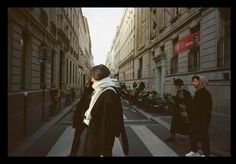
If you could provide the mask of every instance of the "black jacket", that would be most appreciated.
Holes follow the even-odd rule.
[[[106,155],[111,153],[112,151],[113,146],[115,137],[121,137],[121,143],[125,154],[127,155],[129,150],[128,141],[125,130],[124,126],[123,115],[123,111],[120,98],[113,90],[108,89],[101,94],[95,103],[91,112],[91,116],[92,118],[89,125],[89,129],[88,134],[86,147],[88,154],[88,156],[98,156],[102,154],[102,155],[106,156]]]
[[[204,88],[202,88],[195,92],[195,94],[193,98],[192,109],[193,107],[193,120],[194,128],[200,130],[208,126],[211,119],[212,103],[212,97],[208,90],[207,90]]]
[[[92,93],[94,89],[93,90],[92,86],[88,86],[90,87],[85,87],[82,95],[81,98],[76,106],[76,108],[74,112],[73,119],[73,128],[79,129],[79,127],[80,129],[82,124],[83,118],[83,116],[86,110],[88,109],[91,98]]]
[[[178,90],[176,96],[173,96],[173,98],[176,104],[177,112],[180,112],[179,109],[180,104],[186,105],[186,109],[188,114],[189,114],[191,110],[191,106],[192,100],[191,93],[188,91],[184,89],[182,90]],[[174,113],[176,111],[175,109]]]
[[[180,104],[184,105],[186,106],[186,110],[188,118],[188,121],[192,122],[191,121],[191,116],[190,118],[191,109],[191,105],[192,101],[191,94],[190,92],[184,89],[182,90],[178,90],[176,96],[173,96],[174,101],[175,101],[173,114],[170,131],[172,135],[173,134],[177,133],[182,134],[189,134],[189,124],[185,122],[184,118],[181,115],[181,111]]]

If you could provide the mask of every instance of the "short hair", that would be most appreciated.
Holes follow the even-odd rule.
[[[199,82],[200,78],[198,75],[194,75],[193,77],[192,75],[192,81],[194,81],[194,79],[198,80]]]
[[[180,86],[184,85],[184,84],[183,80],[179,79],[175,79],[177,80],[174,80],[174,85],[176,85]]]
[[[110,71],[105,65],[101,64],[96,66],[95,66],[91,68],[90,72],[90,76],[94,78],[94,79],[98,81],[109,76],[110,75]]]

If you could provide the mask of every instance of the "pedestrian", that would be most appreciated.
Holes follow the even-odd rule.
[[[74,139],[73,138],[72,148],[70,154],[70,156],[76,156],[77,153],[80,145],[80,137],[83,130],[83,126],[82,124],[84,112],[88,109],[89,105],[93,90],[92,85],[93,84],[90,78],[89,80],[87,80],[86,84],[83,91],[82,95],[78,103],[75,108],[75,110],[73,116],[73,128],[75,128]]]
[[[79,150],[79,155],[86,156],[112,156],[112,151],[115,139],[115,137],[121,137],[121,142],[124,153],[126,156],[128,153],[128,141],[125,130],[124,126],[123,115],[123,111],[120,98],[117,94],[113,84],[109,76],[111,71],[104,65],[100,64],[101,65],[94,66],[90,71],[91,78],[93,83],[92,88],[93,86],[94,90],[89,106],[84,115],[83,123],[85,128],[83,131],[81,138],[81,142],[83,142],[83,146],[81,143]]]
[[[208,83],[207,79],[203,76],[199,75],[193,75],[192,80],[193,84],[196,89],[192,104],[193,109],[192,112],[192,134],[190,139],[191,145],[191,151],[185,155],[188,156],[209,156],[210,151],[209,142],[209,127],[211,119],[212,103],[212,97],[210,93],[206,88],[206,87]],[[202,151],[198,149],[198,144],[200,141],[201,145]]]
[[[137,85],[136,81],[134,81],[133,84],[133,89],[136,89]]]
[[[168,142],[172,142],[175,141],[175,137],[176,133],[187,135],[189,134],[189,129],[190,121],[189,115],[191,108],[191,103],[192,99],[191,97],[191,93],[184,88],[184,84],[183,80],[179,79],[174,80],[174,82],[177,91],[176,96],[173,96],[174,106],[173,113],[170,130],[170,136],[164,141]]]

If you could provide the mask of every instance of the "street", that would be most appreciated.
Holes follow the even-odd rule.
[[[73,120],[74,107],[78,102],[88,81],[103,83],[107,83],[109,87],[114,85],[122,99],[124,124],[129,143],[129,156],[162,157],[183,157],[190,152],[190,140],[188,135],[176,135],[176,140],[168,142],[173,110],[182,116],[177,122],[173,121],[173,125],[177,125],[182,122],[191,123],[190,132],[196,132],[192,140],[201,141],[202,145],[198,144],[200,150],[204,146],[204,154],[213,157],[226,157],[231,156],[231,35],[231,7],[202,7],[198,6],[180,7],[164,7],[140,7],[136,6],[124,7],[92,8],[88,7],[29,7],[9,8],[5,10],[7,17],[7,33],[8,97],[6,112],[7,126],[7,146],[8,156],[34,156],[51,157],[58,156],[69,157],[74,135]],[[124,156],[119,138],[117,137],[114,143],[113,156]],[[90,121],[90,110],[94,104],[91,102],[86,114],[86,121]],[[106,106],[105,111],[109,111],[115,104],[115,100],[111,106]],[[179,109],[173,108],[173,102],[179,105]],[[108,128],[108,132],[112,131],[109,119]],[[94,89],[99,88],[103,85],[93,85]],[[108,118],[116,121],[114,114]],[[104,107],[97,106],[98,111]],[[198,149],[194,143],[194,151]],[[92,102],[96,102],[95,95]],[[92,115],[95,119],[100,117]],[[104,113],[94,112],[99,115]],[[110,101],[114,101],[109,95]],[[198,136],[198,132],[204,134]],[[97,96],[99,92],[94,92]],[[100,134],[96,130],[95,134]]]
[[[152,118],[150,113],[143,112],[142,110],[134,106],[129,105],[129,104],[126,100],[122,100],[123,110],[124,110],[123,115],[126,130],[129,142],[129,155],[134,157],[141,156],[145,157],[158,156],[168,157],[183,156],[189,152],[189,141],[188,136],[181,135],[177,135],[175,142],[167,143],[164,140],[168,137],[170,125],[171,117],[170,115],[152,114]],[[69,155],[73,139],[74,131],[72,127],[72,118],[73,112],[69,110],[63,113],[58,121],[54,121],[54,124],[51,123],[51,127],[47,129],[41,130],[41,135],[37,134],[28,141],[28,143],[31,139],[31,144],[27,143],[27,142],[18,149],[18,155],[23,156],[46,156],[50,157],[59,156],[67,156]],[[119,139],[116,138],[113,150],[113,156],[124,156]],[[230,150],[225,150],[225,152],[219,152],[222,154],[216,154],[219,149],[215,143],[220,143],[217,141],[213,143],[212,149],[211,156],[229,156]],[[226,147],[230,147],[226,141],[225,143]],[[230,137],[225,135],[224,137]],[[34,137],[34,141],[32,141]]]

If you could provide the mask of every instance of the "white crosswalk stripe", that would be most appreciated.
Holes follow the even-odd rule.
[[[145,126],[139,125],[132,125],[131,128],[144,144],[145,146],[153,156],[178,156],[175,152],[162,141],[151,131]],[[58,139],[54,146],[51,148],[47,155],[48,156],[68,156],[70,152],[73,140],[74,134],[75,129],[70,126],[71,127],[67,127]],[[121,144],[119,138],[115,138],[115,141],[112,152],[113,152],[113,156],[125,156],[123,152]],[[131,145],[129,146],[133,146],[135,145]]]
[[[120,139],[116,137],[115,140],[115,141],[112,152],[113,156],[124,156],[124,154],[121,144],[119,140]]]
[[[177,154],[162,141],[154,134],[145,126],[141,126],[133,125],[135,126],[131,126],[131,127],[142,141],[148,149],[152,154],[154,156],[177,156]]]
[[[130,110],[136,113],[136,109],[135,111],[132,107],[123,107],[123,109],[128,110]]]
[[[123,113],[123,119],[127,120],[127,118]]]
[[[67,127],[59,138],[56,143],[51,149],[47,155],[48,156],[68,156],[70,153],[71,148],[73,140],[74,134],[75,129],[71,127]]]

